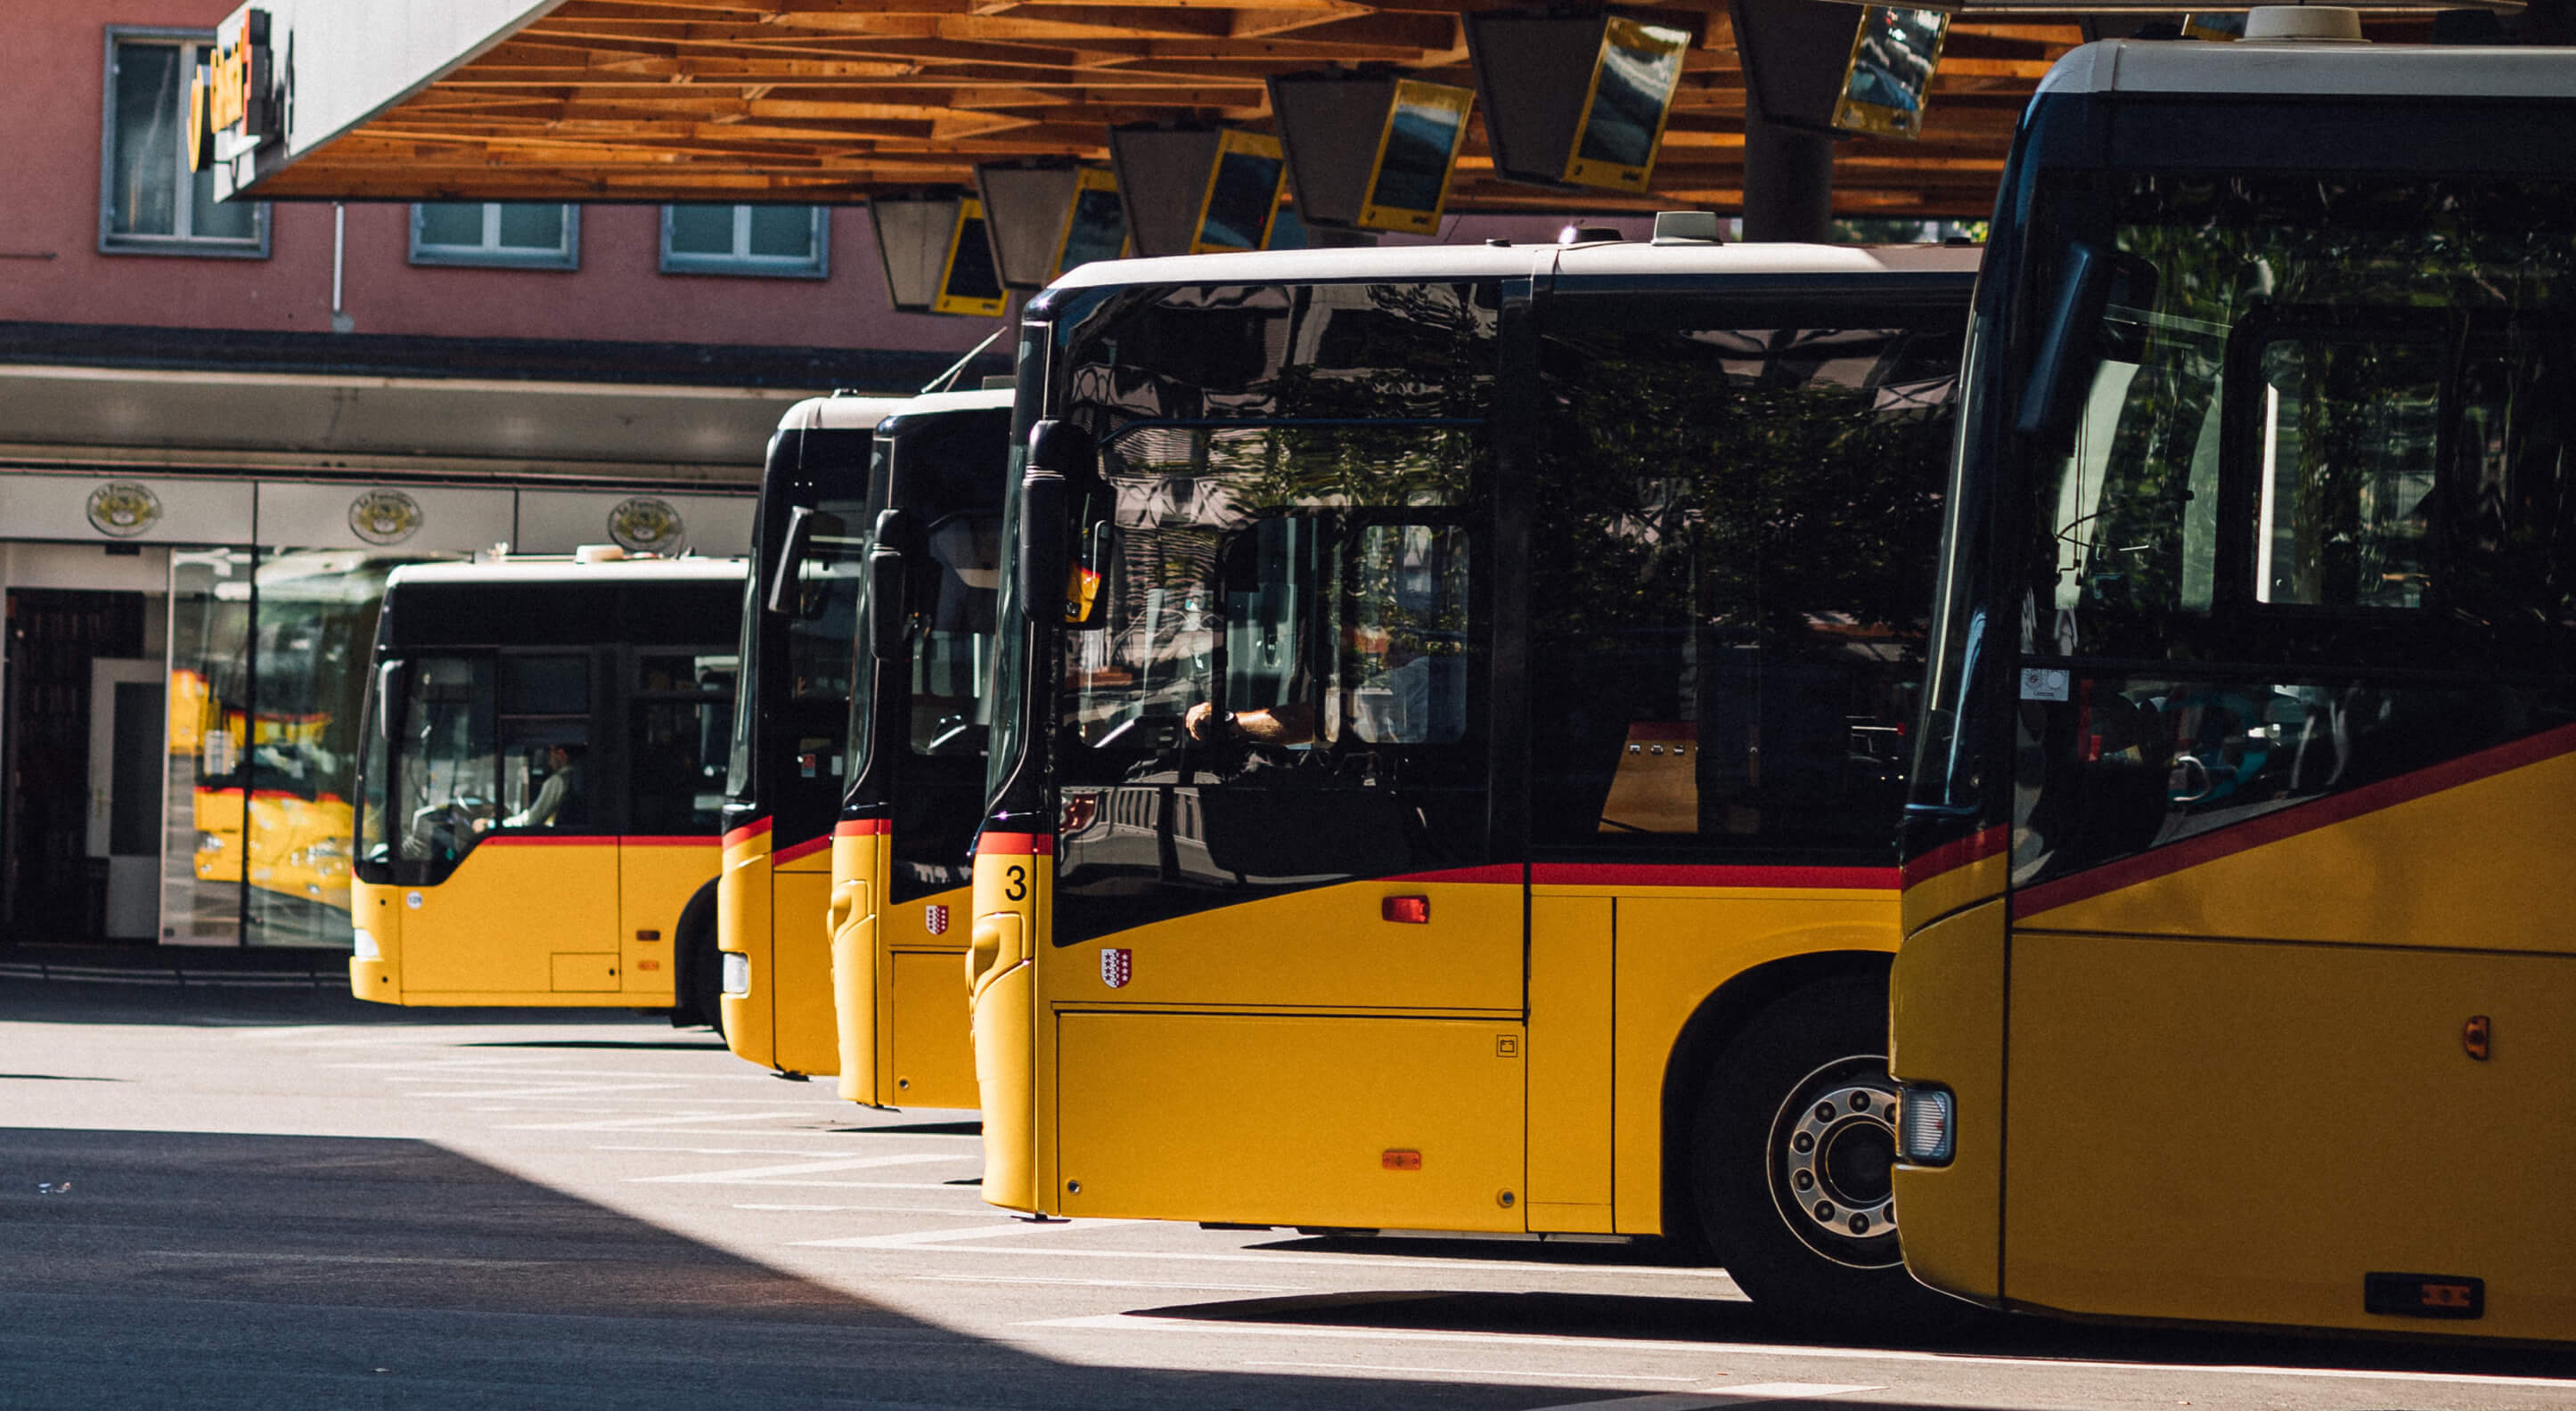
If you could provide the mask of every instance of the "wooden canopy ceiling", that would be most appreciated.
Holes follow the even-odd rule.
[[[1107,126],[1181,119],[1268,127],[1265,78],[1329,66],[1392,65],[1440,82],[1472,86],[1460,14],[1489,0],[568,0],[442,78],[259,182],[261,197],[854,202],[873,194],[971,183],[974,164],[1040,156],[1106,160]],[[1957,22],[1945,44],[1920,141],[1853,139],[1836,144],[1835,209],[1850,216],[1978,216],[1989,210],[2015,118],[2048,65],[2084,37],[2072,17]],[[1459,164],[1450,209],[1486,212],[1740,207],[1746,93],[1724,0],[1662,0],[1657,10],[1698,12],[1703,39],[1691,52],[1648,196],[1547,188],[1499,181],[1477,122]]]

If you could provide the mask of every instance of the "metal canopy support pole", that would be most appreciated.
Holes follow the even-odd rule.
[[[1730,0],[1730,16],[1746,82],[1747,111],[1743,185],[1744,237],[1747,241],[1823,241],[1828,235],[1831,211],[1834,112],[1864,11],[1858,6],[1803,0]]]
[[[1812,130],[1784,126],[1747,114],[1743,188],[1743,240],[1750,242],[1794,241],[1823,243],[1830,232],[1834,139]]]

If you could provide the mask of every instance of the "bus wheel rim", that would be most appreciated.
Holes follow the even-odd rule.
[[[1772,1122],[1765,1162],[1778,1214],[1804,1245],[1827,1260],[1852,1268],[1885,1268],[1899,1264],[1897,1213],[1889,1180],[1895,1160],[1896,1092],[1882,1056],[1852,1055],[1819,1066],[1790,1088]]]

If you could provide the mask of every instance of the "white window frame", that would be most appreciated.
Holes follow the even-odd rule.
[[[829,278],[829,207],[817,204],[810,207],[813,255],[809,260],[749,254],[750,204],[733,204],[733,252],[727,255],[675,252],[672,247],[674,205],[662,206],[659,271],[665,274],[698,274],[815,279]]]
[[[98,192],[98,250],[104,254],[172,255],[199,258],[266,259],[270,257],[270,210],[267,201],[253,204],[252,238],[198,236],[188,232],[195,213],[193,175],[187,168],[187,136],[176,147],[178,166],[172,175],[179,197],[177,205],[179,234],[149,235],[117,232],[114,228],[114,190],[117,177],[116,154],[117,63],[119,47],[125,45],[182,48],[186,70],[193,72],[192,46],[215,44],[215,32],[207,29],[106,25],[102,65],[100,178]],[[181,129],[185,132],[187,93],[181,90]]]
[[[409,261],[412,265],[494,267],[575,271],[579,266],[579,204],[562,203],[562,240],[558,247],[548,249],[499,245],[500,209],[503,204],[545,205],[549,202],[510,203],[488,202],[442,202],[437,204],[479,204],[482,209],[482,242],[481,246],[425,245],[422,238],[425,203],[411,203],[409,221]]]

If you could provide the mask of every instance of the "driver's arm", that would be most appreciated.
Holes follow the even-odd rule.
[[[1264,709],[1229,713],[1217,711],[1211,703],[1202,702],[1189,707],[1183,722],[1193,740],[1202,743],[1237,741],[1276,746],[1295,746],[1314,742],[1314,706],[1304,702],[1290,702]]]

